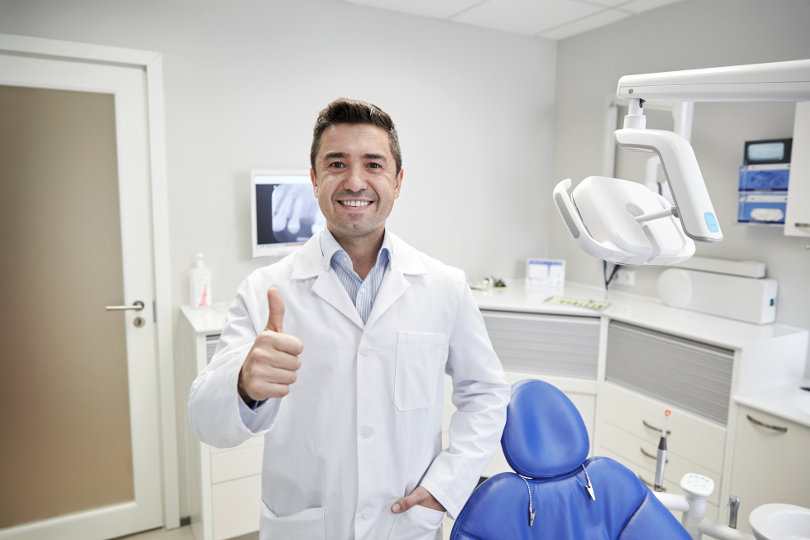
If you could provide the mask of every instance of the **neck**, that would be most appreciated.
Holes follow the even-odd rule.
[[[372,235],[360,237],[355,237],[337,234],[330,229],[330,231],[340,245],[350,257],[354,270],[361,279],[365,279],[368,274],[376,263],[377,256],[382,246],[384,235],[384,229]]]

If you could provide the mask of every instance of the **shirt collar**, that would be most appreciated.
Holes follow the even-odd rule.
[[[350,269],[353,267],[351,261],[345,250],[341,247],[328,228],[324,228],[320,238],[320,245],[325,267],[331,266],[334,261]],[[389,262],[393,253],[393,244],[391,236],[386,229],[384,232],[383,242],[380,250],[377,255],[376,261],[376,265],[380,265],[381,261],[385,264]]]

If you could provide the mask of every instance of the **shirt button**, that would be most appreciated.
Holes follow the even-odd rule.
[[[361,287],[359,290],[360,295],[361,294],[365,294],[366,293],[366,289],[365,287]]]
[[[368,426],[365,426],[361,428],[360,434],[363,439],[367,439],[371,438],[374,434],[375,432],[373,428]]]

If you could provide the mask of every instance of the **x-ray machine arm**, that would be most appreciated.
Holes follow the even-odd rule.
[[[686,139],[674,132],[647,129],[643,106],[645,101],[666,100],[732,102],[737,101],[810,101],[810,59],[791,61],[624,76],[619,79],[616,96],[630,100],[623,127],[615,132],[617,145],[628,148],[652,151],[658,154],[675,204],[633,182],[602,177],[588,177],[572,190],[570,178],[561,182],[554,188],[554,200],[571,234],[583,250],[596,257],[619,264],[653,265],[670,264],[690,258],[694,252],[693,241],[720,242],[722,234],[692,147]]]

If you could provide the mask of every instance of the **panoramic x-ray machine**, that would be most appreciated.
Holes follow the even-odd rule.
[[[810,100],[810,59],[769,63],[624,76],[618,80],[617,97],[629,100],[623,128],[615,131],[616,143],[621,147],[657,153],[673,198],[672,202],[637,182],[600,176],[589,176],[573,189],[570,178],[558,183],[553,192],[554,201],[569,231],[581,249],[593,256],[612,263],[630,265],[669,265],[686,260],[695,253],[694,241],[719,242],[723,236],[692,147],[684,137],[672,131],[647,129],[643,108],[645,101],[665,100],[715,102],[778,101],[802,102]]]

